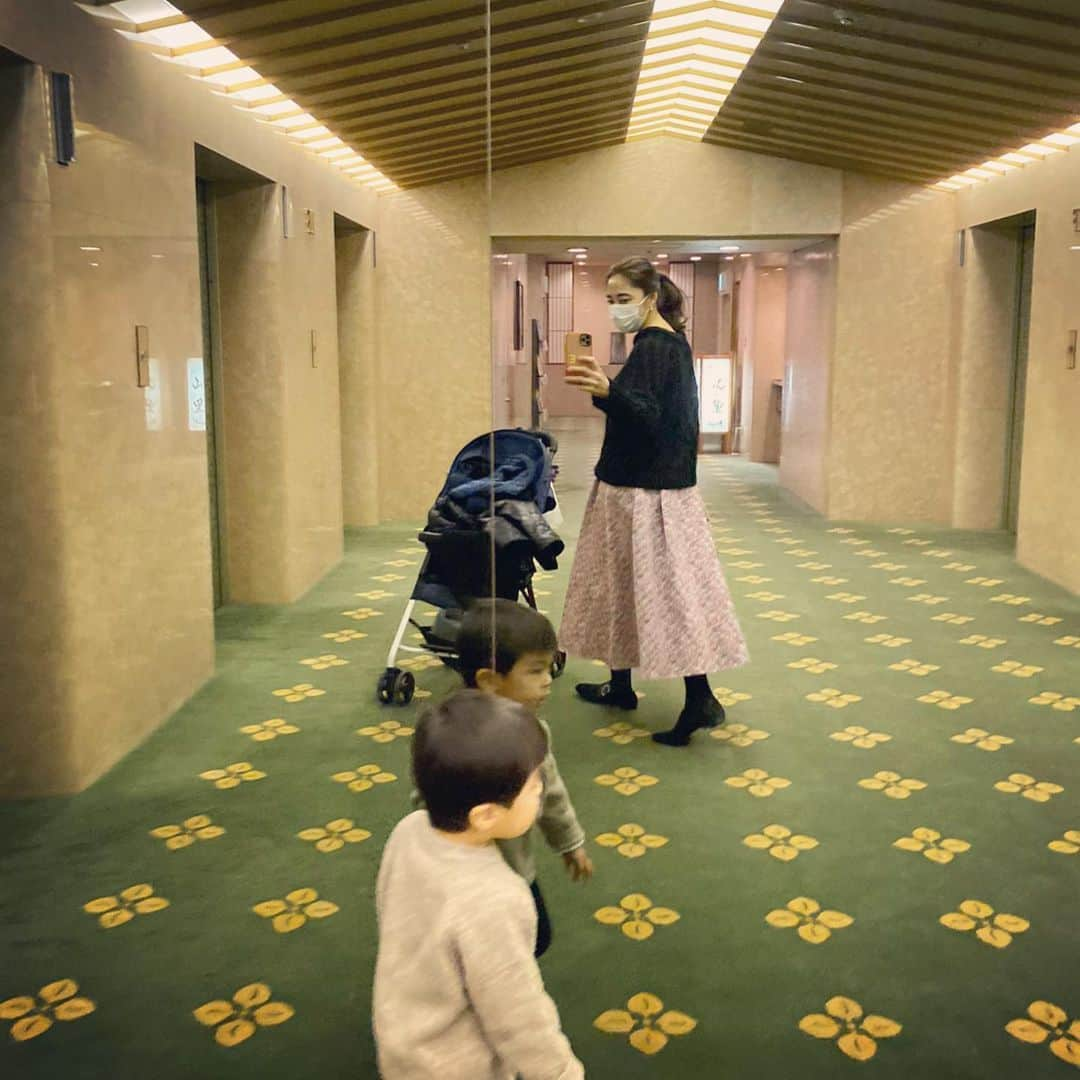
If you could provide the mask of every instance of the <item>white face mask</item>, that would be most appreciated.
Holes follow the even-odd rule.
[[[617,330],[623,333],[634,333],[641,329],[646,319],[646,315],[642,308],[645,303],[645,298],[641,301],[636,303],[616,304],[609,305],[609,312]]]

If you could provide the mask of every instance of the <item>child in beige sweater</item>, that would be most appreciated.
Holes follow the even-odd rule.
[[[536,820],[543,794],[541,767],[549,748],[544,730],[530,711],[509,700],[474,690],[462,690],[422,717],[413,741],[413,775],[427,809],[410,814],[395,829],[384,851],[377,884],[379,947],[375,973],[373,1018],[380,1074],[386,1080],[579,1080],[585,1072],[562,1032],[556,1007],[545,991],[534,955],[538,919],[525,882],[502,859],[495,844],[525,835]]]

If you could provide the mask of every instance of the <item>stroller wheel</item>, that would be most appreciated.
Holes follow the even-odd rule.
[[[415,692],[415,679],[411,672],[403,671],[393,668],[388,668],[379,679],[377,692],[379,701],[384,704],[408,705],[412,700]]]
[[[567,659],[567,653],[561,650],[557,650],[554,659],[552,666],[552,678],[559,678],[564,672]]]

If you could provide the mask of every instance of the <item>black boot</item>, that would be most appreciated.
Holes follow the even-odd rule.
[[[714,728],[723,723],[726,717],[723,706],[712,697],[706,701],[689,706],[682,711],[674,728],[668,731],[652,734],[652,740],[660,744],[671,746],[684,746],[688,745],[694,732],[700,728]]]
[[[617,687],[610,681],[600,684],[578,684],[575,689],[578,695],[584,700],[592,704],[614,707],[627,711],[635,711],[638,706],[638,698],[632,689],[627,690]]]

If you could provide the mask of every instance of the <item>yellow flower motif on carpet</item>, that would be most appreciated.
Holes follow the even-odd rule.
[[[989,578],[982,576],[967,579],[965,583],[985,587],[994,587],[1003,583],[1003,579]]]
[[[991,603],[1001,603],[1013,606],[1021,606],[1031,602],[1031,597],[1004,593],[991,598]]]
[[[925,552],[926,556],[943,559],[947,558],[954,553],[951,550],[936,548]]]
[[[610,1010],[601,1014],[593,1023],[596,1028],[607,1034],[628,1035],[631,1046],[643,1054],[652,1055],[662,1051],[671,1038],[688,1035],[697,1027],[697,1021],[685,1014],[674,1010],[665,1011],[663,1001],[650,993],[640,993],[629,999],[626,1010]]]
[[[910,536],[914,534],[914,530],[900,527],[888,529],[889,534],[898,535]]]
[[[832,564],[816,562],[807,562],[798,564],[798,568],[805,569],[817,572],[829,569],[831,568]]]
[[[1029,800],[1041,803],[1048,802],[1053,796],[1063,792],[1064,788],[1056,783],[1044,781],[1040,782],[1030,775],[1019,773],[1013,773],[1004,781],[1000,781],[995,784],[995,789],[1003,793],[1016,794],[1021,794]]]
[[[993,735],[982,729],[976,728],[969,728],[962,732],[951,737],[951,741],[964,745],[974,745],[983,750],[991,752],[996,752],[1004,746],[1013,744],[1015,740],[1010,737],[999,735]]]
[[[994,638],[979,634],[973,634],[963,639],[960,639],[959,644],[970,646],[977,646],[986,649],[991,649],[999,647],[1007,643],[1007,639]]]
[[[665,846],[669,843],[669,839],[663,836],[648,834],[642,826],[631,822],[620,826],[615,833],[605,833],[596,837],[596,843],[604,847],[615,848],[621,856],[633,859],[643,857],[648,851]]]
[[[369,636],[365,633],[353,630],[344,629],[337,631],[325,633],[321,636],[338,644],[346,644],[355,641],[361,640]]]
[[[789,902],[783,909],[774,910],[768,913],[764,920],[771,926],[779,929],[787,929],[798,927],[798,936],[809,944],[819,944],[828,940],[834,930],[846,928],[853,924],[854,918],[844,913],[831,910],[822,910],[818,901],[805,897],[797,897]]]
[[[716,687],[714,690],[714,696],[717,701],[726,708],[732,707],[742,702],[748,701],[752,699],[752,695],[748,693],[736,691],[727,687]]]
[[[354,770],[341,771],[333,775],[332,779],[337,782],[347,784],[349,790],[358,793],[368,791],[378,784],[386,784],[394,782],[398,779],[396,775],[383,770],[376,764],[365,764],[359,766]]]
[[[99,924],[106,929],[115,928],[132,920],[138,915],[146,915],[158,912],[168,907],[170,903],[167,899],[154,895],[153,887],[148,884],[138,884],[130,887],[122,891],[119,896],[108,896],[95,899],[84,905],[84,911],[90,914],[99,916]]]
[[[857,785],[867,790],[883,792],[887,797],[899,800],[904,800],[910,797],[912,792],[924,790],[928,786],[925,782],[915,779],[904,779],[897,773],[889,771],[879,771],[871,778],[860,780]]]
[[[404,559],[396,559],[385,562],[383,565],[398,569],[418,565],[414,560]]]
[[[644,941],[652,937],[657,926],[669,926],[678,921],[680,917],[676,911],[662,907],[654,907],[651,900],[642,894],[632,894],[621,899],[619,907],[604,907],[595,912],[594,919],[605,925],[619,926],[625,935],[635,941]]]
[[[286,688],[273,691],[274,696],[282,698],[287,702],[294,703],[325,695],[326,691],[305,683]]]
[[[203,841],[212,840],[225,834],[224,828],[214,825],[208,816],[198,815],[186,819],[182,825],[166,825],[153,829],[149,835],[159,839],[165,839],[168,850],[179,850],[191,846],[198,840]]]
[[[814,637],[793,632],[786,633],[774,636],[772,640],[792,645],[798,647],[802,647],[817,641],[818,639]]]
[[[806,700],[818,703],[822,703],[837,709],[843,708],[863,700],[860,695],[845,693],[835,688],[823,688],[822,690],[806,695]]]
[[[903,542],[903,544],[923,547],[927,547],[931,545],[932,541],[925,539],[919,539],[910,539]]]
[[[774,579],[769,577],[765,577],[758,575],[745,575],[736,579],[740,582],[757,585],[763,584],[769,582]]]
[[[1056,692],[1047,691],[1029,699],[1030,703],[1041,706],[1049,706],[1057,711],[1071,712],[1080,706],[1080,697],[1066,696]]]
[[[907,598],[909,602],[921,603],[930,606],[935,606],[948,601],[948,597],[925,593],[920,593]]]
[[[317,850],[323,853],[332,853],[343,848],[347,844],[357,844],[371,838],[371,833],[363,829],[356,828],[353,820],[341,818],[328,822],[325,827],[315,827],[304,830],[297,834],[299,839],[314,843]]]
[[[284,736],[298,733],[301,729],[294,725],[287,723],[284,719],[274,718],[263,723],[247,725],[239,729],[241,733],[251,736],[252,740],[260,742],[273,740],[279,736]]]
[[[356,597],[376,602],[392,598],[395,594],[385,590],[374,590],[370,591],[355,593]],[[373,614],[381,614],[381,612],[373,612]]]
[[[845,620],[859,622],[870,625],[876,624],[882,621],[886,621],[888,617],[883,615],[877,615],[869,612],[859,611],[842,616]]]
[[[926,579],[921,579],[904,576],[890,579],[890,583],[907,587],[918,587],[927,583]]]
[[[861,557],[871,559],[880,558],[885,555],[885,552],[876,549],[866,548],[856,553],[857,557]]]
[[[736,747],[743,748],[750,747],[756,742],[769,738],[769,733],[758,729],[752,729],[747,725],[736,723],[713,728],[709,733],[712,738]]]
[[[377,610],[365,607],[341,612],[344,616],[349,617],[357,621],[364,621],[368,619],[381,616],[383,613]]]
[[[415,672],[419,672],[443,666],[441,660],[433,656],[425,655],[398,661],[398,666],[403,669]]]
[[[1060,617],[1042,615],[1041,613],[1032,613],[1018,618],[1020,622],[1049,626],[1056,625],[1063,621]]]
[[[922,703],[930,704],[948,710],[957,710],[965,705],[973,703],[974,699],[964,696],[952,695],[949,691],[937,690],[921,696],[917,700]]]
[[[744,838],[743,844],[755,850],[766,850],[773,857],[781,861],[790,862],[797,858],[801,852],[811,850],[820,845],[815,838],[799,834],[793,834],[792,830],[780,825],[773,824],[765,827],[760,834],[752,834]]]
[[[619,721],[593,731],[595,737],[610,739],[615,745],[628,745],[641,738],[647,738],[649,734],[648,730],[634,726],[623,721]]]
[[[600,786],[611,787],[617,792],[625,796],[633,796],[643,788],[654,786],[660,782],[657,778],[647,774],[643,774],[631,767],[622,767],[617,769],[611,774],[603,774],[595,778],[595,782]]]
[[[790,780],[780,777],[773,777],[763,770],[754,768],[746,770],[740,775],[729,777],[724,781],[726,785],[734,788],[747,790],[750,795],[761,798],[770,797],[777,791],[788,788],[791,784]]]
[[[346,666],[350,662],[334,654],[325,654],[320,656],[301,660],[300,663],[310,667],[314,670],[320,671],[335,667]]]
[[[849,726],[843,730],[833,733],[829,736],[833,741],[845,742],[862,749],[871,749],[883,743],[891,741],[892,736],[884,733],[872,732],[862,726]]]
[[[386,574],[376,575],[371,579],[386,584],[397,582],[405,579],[404,575],[393,573],[384,573]]]
[[[1050,850],[1060,854],[1073,855],[1080,853],[1080,830],[1068,830],[1064,835],[1062,839],[1052,841],[1048,845]]]
[[[944,568],[958,572],[969,572],[975,569],[974,564],[966,564],[959,562],[952,562],[945,564]]]
[[[992,670],[997,673],[1008,674],[1021,678],[1030,678],[1044,671],[1044,668],[1032,665],[1026,665],[1016,661],[1008,660],[994,666]]]
[[[1065,647],[1071,647],[1080,649],[1080,636],[1067,635],[1055,640],[1054,644]]]
[[[792,613],[776,610],[759,613],[757,617],[762,619],[784,623],[797,620],[802,616]]]
[[[894,1037],[903,1030],[900,1024],[883,1016],[873,1015],[865,1016],[862,1007],[856,1002],[840,995],[829,1000],[825,1007],[827,1015],[813,1014],[803,1017],[798,1026],[805,1033],[819,1039],[836,1040],[838,1048],[847,1056],[859,1061],[865,1061],[874,1057],[878,1049],[877,1040]]]
[[[839,592],[827,595],[827,599],[847,604],[855,604],[867,598],[864,595],[845,592]]]
[[[41,988],[36,996],[26,996],[16,997],[0,1002],[0,1020],[14,1020],[10,1033],[14,1041],[24,1042],[39,1036],[51,1028],[56,1020],[67,1022],[79,1019],[95,1011],[96,1005],[86,997],[77,997],[78,985],[70,979],[64,979],[49,984]]]
[[[1068,1015],[1057,1005],[1044,1001],[1035,1001],[1028,1007],[1028,1018],[1015,1019],[1006,1025],[1006,1031],[1018,1040],[1035,1045],[1041,1045],[1053,1036],[1049,1046],[1050,1051],[1061,1060],[1074,1066],[1080,1066],[1080,1018],[1070,1023]]]
[[[971,844],[965,841],[949,838],[943,838],[941,833],[929,828],[921,827],[915,829],[911,836],[902,837],[894,842],[893,846],[901,850],[916,853],[922,853],[927,859],[940,865],[945,865],[952,862],[957,854],[965,853],[970,850]]]
[[[812,579],[813,583],[823,584],[831,586],[834,586],[846,583],[849,579],[839,577],[823,576],[819,576]]]
[[[200,774],[200,778],[209,781],[213,781],[216,787],[223,790],[231,789],[239,786],[243,782],[252,782],[260,780],[266,777],[266,773],[256,769],[248,762],[239,762],[229,765],[223,769],[214,769],[206,771]]]
[[[814,556],[819,553],[811,549],[799,548],[794,548],[785,552],[786,556],[805,558]]]
[[[213,1028],[216,1042],[225,1047],[232,1047],[247,1040],[261,1027],[276,1026],[289,1020],[295,1012],[292,1006],[282,1002],[272,1002],[270,987],[264,984],[254,983],[239,989],[233,996],[232,1001],[217,1000],[207,1003],[195,1010],[193,1014],[196,1020],[205,1026]]]
[[[920,677],[924,677],[936,671],[940,670],[940,666],[919,661],[915,659],[911,658],[889,665],[890,669]]]
[[[412,727],[402,725],[400,722],[390,720],[375,726],[368,726],[355,731],[358,736],[371,738],[375,743],[390,743],[400,738],[407,738],[413,735],[414,731]]]
[[[759,591],[753,593],[747,594],[747,598],[771,603],[784,598],[784,595],[766,591]]]
[[[974,621],[974,617],[960,615],[955,613],[945,612],[933,617],[933,621],[942,622],[957,625],[964,625]]]
[[[891,648],[897,648],[910,643],[912,639],[897,637],[882,633],[869,637],[865,639],[867,643],[879,645]]]
[[[261,917],[272,920],[273,929],[280,934],[289,933],[301,928],[311,919],[321,919],[332,916],[340,910],[335,903],[318,899],[318,893],[312,888],[301,888],[291,892],[282,900],[276,899],[263,902],[254,906],[252,910]]]
[[[834,527],[828,529],[827,532],[831,534],[842,535],[852,535],[855,530],[842,527]]]
[[[886,570],[892,572],[898,571],[906,568],[906,564],[900,564],[892,562],[882,562],[873,564],[872,568]]]
[[[837,669],[837,664],[821,660],[815,657],[805,657],[797,661],[791,662],[787,665],[790,668],[798,670],[804,670],[812,674],[824,674]]]
[[[939,921],[944,926],[955,931],[965,932],[976,930],[976,937],[982,942],[995,948],[1002,949],[1012,943],[1014,935],[1024,932],[1030,928],[1030,923],[1026,920],[1011,914],[997,914],[992,907],[980,901],[974,900],[967,900],[959,905],[959,910],[942,916]]]

